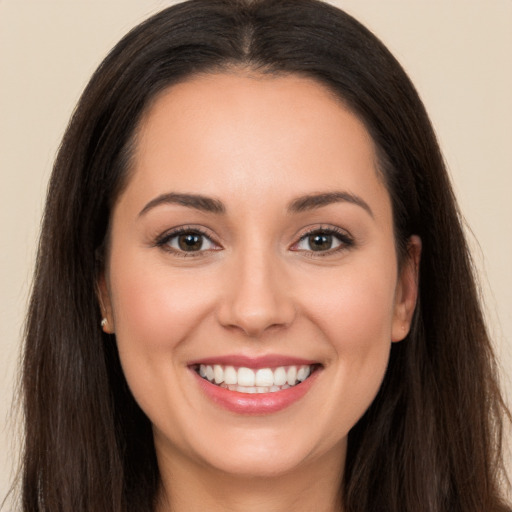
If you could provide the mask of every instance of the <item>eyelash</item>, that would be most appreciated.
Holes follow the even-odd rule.
[[[333,227],[327,227],[320,226],[311,229],[302,234],[297,242],[294,243],[292,247],[297,245],[308,238],[314,235],[325,235],[334,237],[340,242],[339,246],[334,248],[323,251],[315,251],[311,250],[307,251],[302,251],[309,257],[314,258],[331,256],[345,250],[352,248],[355,244],[354,240],[346,231]]]
[[[297,242],[293,244],[291,250],[298,252],[302,252],[312,258],[329,256],[354,247],[354,239],[346,232],[340,229],[332,227],[324,227],[320,226],[309,230],[302,234]],[[198,227],[184,226],[172,230],[161,235],[157,239],[154,245],[178,257],[196,257],[204,255],[204,253],[218,250],[220,249],[201,249],[197,251],[183,251],[170,247],[169,242],[175,238],[185,234],[197,235],[205,238],[210,241],[213,245],[220,246],[208,232]],[[292,249],[312,235],[322,235],[331,236],[335,238],[340,242],[339,246],[332,249],[328,249],[324,251],[302,250]]]
[[[199,227],[183,226],[184,227],[177,228],[163,234],[158,237],[154,245],[178,257],[195,257],[203,255],[207,252],[218,250],[219,249],[212,249],[193,251],[181,251],[170,247],[169,242],[173,239],[185,234],[198,235],[210,241],[213,245],[220,246],[214,240],[212,236],[207,232]]]

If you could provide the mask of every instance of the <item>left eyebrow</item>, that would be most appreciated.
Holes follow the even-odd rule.
[[[351,193],[342,191],[337,191],[335,192],[331,192],[314,194],[310,194],[296,198],[288,206],[288,211],[292,213],[298,213],[323,207],[335,203],[345,202],[356,205],[362,208],[374,219],[374,215],[372,210],[366,201],[364,201],[361,197]]]
[[[166,204],[176,204],[202,211],[217,214],[224,214],[226,211],[224,204],[220,201],[216,199],[201,195],[194,194],[174,193],[171,192],[158,196],[145,205],[143,209],[139,213],[139,217],[145,214],[150,210],[158,206]]]

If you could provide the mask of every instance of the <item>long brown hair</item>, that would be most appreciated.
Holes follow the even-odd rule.
[[[508,510],[500,497],[502,417],[508,414],[498,388],[494,358],[482,316],[471,263],[455,201],[436,139],[420,98],[397,61],[374,35],[344,12],[316,0],[193,0],[167,8],[134,29],[114,48],[94,74],[80,100],[63,139],[50,182],[27,323],[22,379],[25,423],[25,444],[22,465],[22,509],[26,512],[146,512],[153,509],[160,482],[150,422],[132,398],[120,366],[114,338],[101,332],[95,282],[102,260],[111,208],[127,181],[138,121],[158,91],[195,74],[241,67],[264,73],[300,73],[327,85],[364,122],[377,147],[379,166],[392,200],[397,249],[402,252],[411,233],[420,235],[423,245],[420,273],[420,297],[410,334],[404,342],[393,345],[388,370],[376,400],[349,434],[349,446],[341,491],[346,512],[475,512]]]

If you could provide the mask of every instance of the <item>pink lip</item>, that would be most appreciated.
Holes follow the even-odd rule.
[[[211,383],[207,380],[201,377],[195,370],[191,369],[200,388],[208,398],[216,404],[230,411],[238,414],[255,415],[263,415],[277,412],[290,406],[301,399],[310,389],[317,379],[322,370],[318,369],[311,374],[311,376],[301,383],[287,389],[275,392],[249,394],[229,390]],[[219,363],[219,359],[215,360]]]
[[[253,369],[268,368],[276,368],[282,366],[297,366],[318,364],[318,361],[309,360],[273,354],[256,357],[252,357],[240,355],[230,355],[211,357],[197,360],[189,362],[189,366],[204,365],[212,365],[217,364],[225,366],[244,367]]]

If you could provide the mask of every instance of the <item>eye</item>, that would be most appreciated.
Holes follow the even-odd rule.
[[[166,234],[158,240],[156,245],[173,252],[192,255],[192,253],[197,253],[219,249],[219,246],[213,242],[209,236],[197,229],[193,229],[183,228]]]
[[[353,240],[348,234],[332,229],[316,229],[305,234],[300,239],[292,248],[292,250],[299,251],[313,252],[320,253],[335,252],[344,248],[347,248],[353,245]]]

